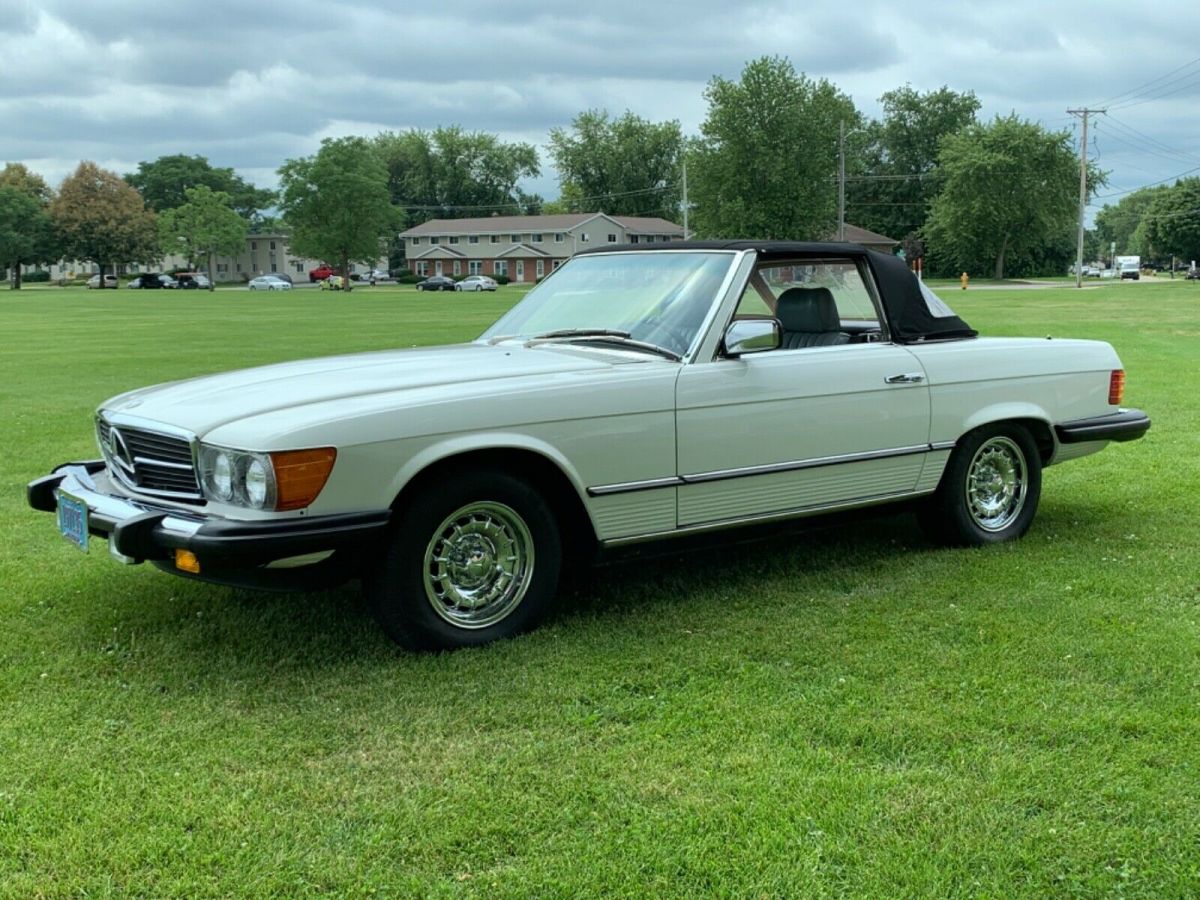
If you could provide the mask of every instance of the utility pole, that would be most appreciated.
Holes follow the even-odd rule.
[[[1082,131],[1080,149],[1080,187],[1078,217],[1077,250],[1075,269],[1076,288],[1082,287],[1082,273],[1084,238],[1084,223],[1087,193],[1087,147],[1088,121],[1089,115],[1106,113],[1106,109],[1091,109],[1085,108],[1066,110],[1069,114],[1082,117]]]
[[[687,171],[686,158],[682,164],[682,200],[683,218],[684,240],[690,240],[689,221],[688,194]]]
[[[845,241],[845,126],[844,121],[839,121],[838,152],[838,220],[837,241]]]

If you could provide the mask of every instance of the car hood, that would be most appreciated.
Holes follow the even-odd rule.
[[[396,406],[404,406],[403,392],[444,387],[447,396],[462,390],[478,391],[481,385],[493,385],[497,392],[516,379],[559,374],[609,370],[616,366],[650,361],[620,353],[584,353],[561,345],[530,347],[510,343],[502,345],[471,344],[384,351],[310,359],[227,372],[134,390],[106,401],[99,409],[183,428],[201,437],[219,426],[253,416],[329,401],[356,400],[382,394],[397,394]]]

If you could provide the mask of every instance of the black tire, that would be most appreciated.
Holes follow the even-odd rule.
[[[1042,468],[1038,447],[1026,427],[1013,423],[1000,423],[981,427],[964,436],[953,451],[936,492],[919,506],[918,519],[924,533],[935,542],[958,546],[980,546],[1018,539],[1028,531],[1034,519],[1040,497]],[[994,482],[1000,489],[994,496],[997,514],[989,519],[990,508],[987,475],[1000,479]],[[1004,474],[1013,462],[1014,485],[1011,498]],[[972,490],[972,471],[979,462],[977,490]]]
[[[541,494],[527,482],[501,471],[479,470],[432,481],[401,500],[382,562],[363,580],[367,599],[374,616],[389,637],[410,650],[435,651],[481,645],[529,630],[544,617],[556,593],[562,561],[562,547],[555,515]],[[447,596],[463,582],[482,577],[481,594],[503,589],[496,602],[471,609],[437,599],[437,591],[449,585]],[[511,560],[520,556],[519,546],[529,546],[527,566],[521,565],[516,572],[499,575],[498,559]],[[444,558],[440,573],[426,559],[457,553],[462,566],[456,570]],[[463,510],[475,510],[464,519]]]

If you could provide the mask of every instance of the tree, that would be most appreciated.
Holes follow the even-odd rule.
[[[139,190],[149,207],[159,213],[181,206],[187,202],[186,192],[189,188],[204,186],[214,191],[229,195],[231,207],[248,220],[253,221],[263,209],[272,207],[277,200],[274,191],[257,188],[237,175],[232,168],[213,167],[205,157],[178,154],[159,157],[156,161],[139,163],[137,172],[126,175],[125,180]]]
[[[1006,259],[1015,256],[1037,256],[1051,246],[1066,246],[1076,224],[1078,196],[1078,163],[1066,132],[1048,132],[1039,124],[1018,119],[1015,114],[984,124],[977,124],[942,138],[939,160],[942,188],[933,202],[924,234],[931,254],[954,270],[978,271],[986,263],[997,279],[1004,278]],[[1095,170],[1088,181],[1092,189],[1103,183],[1103,174]]]
[[[854,129],[861,120],[850,98],[825,79],[815,81],[796,71],[787,59],[766,56],[747,64],[737,82],[714,76],[705,91],[709,114],[701,127],[702,137],[689,159],[694,231],[708,237],[819,238],[829,234],[836,216],[836,148],[839,121]]]
[[[373,139],[372,144],[386,168],[388,189],[391,202],[401,209],[404,225],[411,226],[435,217],[454,218],[484,215],[498,209],[520,212],[531,203],[541,201],[524,193],[517,185],[521,178],[539,176],[540,168],[536,149],[530,144],[502,142],[497,136],[482,132],[467,132],[455,126],[427,131],[382,132]]]
[[[610,119],[607,111],[589,110],[576,116],[569,128],[554,128],[549,132],[550,153],[559,176],[562,203],[575,212],[598,210],[617,215],[656,215],[672,219],[679,213],[680,178],[684,141],[678,120],[656,123],[639,117],[628,111],[619,118]]]
[[[1147,256],[1163,257],[1170,255],[1187,260],[1200,259],[1200,178],[1189,178],[1178,181],[1168,189],[1156,192],[1143,218],[1144,251]]]
[[[206,261],[210,291],[215,290],[214,259],[216,254],[235,255],[245,247],[248,224],[232,207],[230,195],[201,186],[186,189],[186,203],[161,214],[158,222],[161,241],[165,248],[180,248],[192,263],[201,259]]]
[[[61,238],[65,256],[95,262],[100,268],[100,286],[104,287],[105,266],[153,258],[158,252],[155,216],[146,206],[139,192],[115,173],[101,168],[91,161],[84,161],[62,183],[58,195],[50,206],[50,213]]]
[[[940,143],[943,137],[953,134],[974,123],[980,104],[973,92],[959,93],[945,87],[922,93],[907,85],[881,95],[883,118],[869,125],[863,138],[866,145],[858,159],[848,150],[847,171],[861,173],[860,180],[852,177],[847,187],[847,208],[856,224],[900,240],[920,230],[938,188],[936,172]]]
[[[59,247],[48,209],[53,193],[41,177],[19,163],[8,163],[0,173],[0,274],[6,269],[10,269],[12,289],[20,289],[22,282],[22,266],[41,263],[49,264],[59,257]]]
[[[1143,226],[1144,218],[1158,195],[1171,190],[1167,185],[1139,189],[1126,195],[1117,204],[1107,204],[1096,214],[1096,229],[1100,242],[1102,255],[1107,256],[1112,245],[1116,245],[1116,255],[1137,254],[1151,255],[1151,248],[1144,243],[1145,233]]]
[[[300,255],[339,262],[346,289],[350,290],[349,265],[351,261],[375,262],[378,258],[385,235],[394,229],[394,216],[389,200],[387,170],[374,143],[359,137],[324,139],[316,156],[288,161],[278,170],[281,177],[281,205],[285,220],[292,229],[291,246]]]

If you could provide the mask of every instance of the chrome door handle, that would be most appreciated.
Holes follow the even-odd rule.
[[[919,383],[924,380],[924,375],[919,373],[906,373],[885,377],[885,383],[890,384],[900,384]]]

